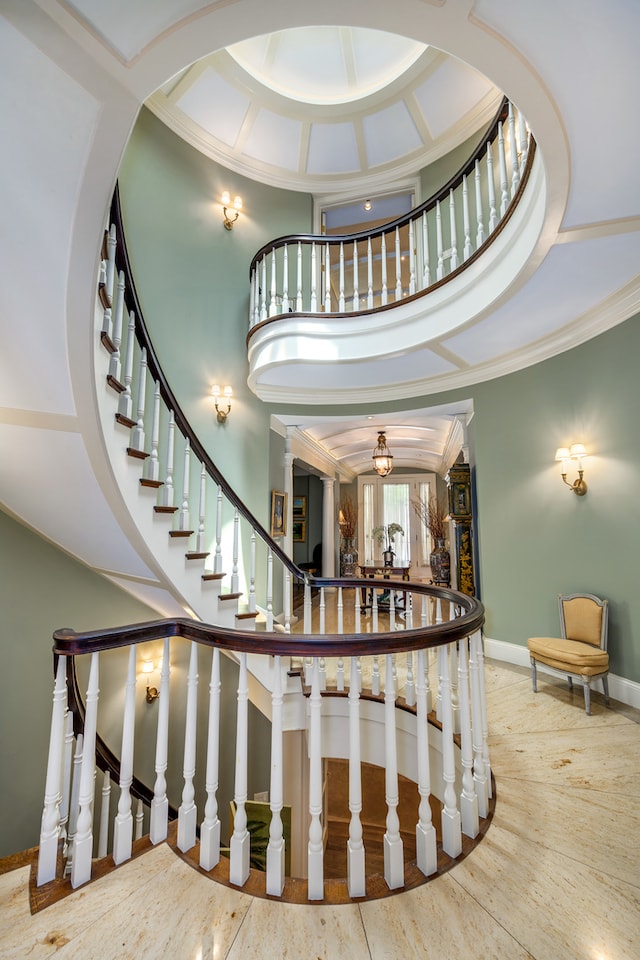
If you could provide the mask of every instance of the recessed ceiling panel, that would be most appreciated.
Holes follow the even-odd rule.
[[[344,173],[358,170],[359,166],[358,150],[354,128],[351,122],[336,124],[313,124],[310,131],[308,151],[307,172],[314,174]]]
[[[230,147],[235,144],[250,102],[245,94],[230,84],[220,75],[210,69],[205,69],[190,87],[177,101],[176,106],[195,122],[204,129],[213,131],[216,137]]]
[[[243,152],[249,156],[271,165],[294,171],[298,169],[300,152],[301,136],[301,124],[298,120],[278,115],[263,109],[258,114],[245,143]]]
[[[494,88],[487,78],[462,62],[451,58],[442,58],[437,69],[415,88],[414,95],[431,133],[434,138],[442,136],[464,116],[471,112]]]
[[[388,163],[421,147],[423,142],[404,101],[400,101],[382,110],[364,117],[362,121],[363,125],[368,162],[371,167]]]

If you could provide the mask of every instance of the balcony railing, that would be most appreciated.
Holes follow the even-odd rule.
[[[536,146],[522,114],[506,99],[476,152],[465,165],[440,191],[408,214],[377,229],[344,236],[293,235],[280,238],[260,248],[250,266],[249,340],[257,327],[290,314],[319,315],[371,312],[391,308],[400,302],[429,293],[470,265],[505,225],[525,183]]]

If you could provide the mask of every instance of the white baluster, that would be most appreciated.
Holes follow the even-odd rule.
[[[159,478],[159,457],[158,453],[159,443],[160,409],[160,383],[155,381],[152,421],[151,448],[150,455],[145,462],[143,474],[146,479],[154,483],[158,482]]]
[[[133,821],[131,809],[132,803],[130,790],[133,778],[134,735],[135,723],[136,652],[136,647],[132,645],[129,652],[128,670],[125,690],[120,775],[119,781],[120,791],[117,814],[114,823],[113,854],[114,862],[118,865],[131,857],[132,849]]]
[[[266,628],[267,632],[273,631],[273,555],[269,548],[267,556],[267,585],[266,589],[267,593],[266,598]]]
[[[430,255],[428,231],[427,211],[425,210],[422,215],[423,258],[423,272],[422,289],[427,289],[431,282],[430,267]]]
[[[135,841],[141,839],[143,834],[144,816],[144,805],[142,799],[138,799],[136,806],[134,837]]]
[[[324,301],[324,309],[326,313],[331,312],[331,273],[330,250],[330,245],[328,242],[325,246],[325,278]]]
[[[154,796],[151,803],[150,820],[150,840],[153,845],[166,840],[168,824],[168,804],[166,774],[168,759],[169,696],[170,692],[170,641],[167,636],[164,640],[160,687],[158,702],[158,715],[156,737]]]
[[[67,860],[65,866],[65,876],[70,875],[72,869],[73,859],[73,851],[77,829],[77,822],[79,810],[79,804],[80,786],[83,751],[83,735],[79,734],[76,740],[75,752],[73,760],[72,781],[72,786],[70,802],[69,825],[67,849]]]
[[[388,302],[387,269],[386,237],[386,236],[383,232],[381,236],[381,304],[385,306]]]
[[[167,449],[166,474],[162,490],[161,499],[161,505],[164,507],[173,507],[174,503],[174,485],[173,481],[174,465],[175,425],[174,411],[170,411],[168,426]]]
[[[107,857],[108,847],[109,808],[111,789],[111,781],[109,771],[104,771],[102,780],[100,814],[97,853],[97,858]]]
[[[189,668],[187,680],[186,720],[185,729],[183,767],[183,775],[184,779],[181,802],[178,812],[177,846],[183,853],[189,850],[195,845],[196,839],[197,809],[195,802],[195,791],[194,784],[196,757],[197,690],[198,680],[197,660],[198,656],[197,642],[191,641]]]
[[[256,597],[256,532],[253,528],[250,539],[250,550],[249,581],[248,611],[254,614],[257,610]]]
[[[283,287],[282,310],[282,314],[289,312],[290,308],[289,292],[288,287],[289,280],[288,253],[288,246],[285,242],[283,246],[283,257],[282,280]]]
[[[459,259],[457,245],[457,235],[456,220],[455,199],[453,189],[451,189],[449,196],[449,211],[450,229],[451,249],[450,272],[456,269],[459,264]]]
[[[477,220],[476,241],[476,251],[481,246],[485,239],[485,232],[483,218],[482,193],[481,188],[481,177],[479,160],[475,160],[475,174],[474,174],[475,188],[476,220]]]
[[[71,774],[73,759],[73,714],[68,710],[65,717],[65,730],[63,754],[62,771],[59,836],[62,841],[62,854],[66,856],[68,844],[68,834],[71,788]]]
[[[271,277],[270,290],[269,317],[274,316],[278,313],[276,297],[276,252],[274,246],[271,253]]]
[[[260,263],[260,274],[261,278],[260,287],[260,320],[262,321],[267,318],[267,301],[266,278],[266,252],[262,257]]]
[[[478,811],[480,817],[486,818],[489,811],[489,789],[483,754],[482,698],[480,691],[478,652],[478,646],[481,641],[479,632],[471,636],[470,643],[470,658],[469,663],[471,692],[472,740],[474,759],[473,769],[474,773],[475,791],[478,798]]]
[[[416,744],[417,748],[418,788],[420,799],[416,829],[416,863],[421,872],[428,876],[437,870],[436,832],[432,822],[430,802],[431,785],[430,770],[429,735],[428,714],[425,678],[428,674],[427,652],[419,649],[417,656]]]
[[[250,329],[256,324],[256,309],[257,301],[256,296],[257,288],[256,271],[255,268],[251,271],[250,282],[250,293],[249,316],[249,327]]]
[[[508,205],[509,199],[508,188],[507,171],[503,130],[502,122],[498,121],[498,153],[499,161],[500,183],[501,196],[500,203],[500,215],[501,219],[505,215]]]
[[[345,313],[345,267],[344,244],[341,240],[340,245],[339,270],[339,313]]]
[[[145,436],[144,419],[146,399],[147,350],[143,348],[140,356],[138,372],[137,416],[136,425],[132,432],[131,443],[131,447],[137,451],[143,451],[145,444]]]
[[[131,387],[133,375],[134,352],[135,338],[135,315],[133,311],[130,311],[129,315],[124,367],[124,390],[120,395],[118,403],[118,416],[128,422],[132,422],[132,392]]]
[[[182,494],[182,502],[178,517],[178,530],[183,531],[189,530],[190,517],[189,510],[190,467],[191,455],[189,438],[185,438],[184,460]]]
[[[317,274],[316,251],[316,246],[315,242],[312,242],[311,247],[311,260],[310,291],[310,310],[313,314],[317,312]]]
[[[436,280],[438,281],[444,278],[444,251],[443,244],[442,223],[441,208],[440,201],[437,201],[436,206],[436,234],[437,256]]]
[[[403,847],[397,810],[399,799],[397,763],[395,685],[392,657],[386,654],[385,689],[385,790],[387,807],[386,826],[383,843],[384,849],[384,876],[389,889],[396,889],[404,885],[404,868]]]
[[[391,590],[389,592],[389,627],[390,631],[394,631],[396,629],[395,616],[395,591]]]
[[[99,676],[98,653],[92,653],[90,660],[90,670],[86,699],[83,752],[80,778],[78,819],[73,851],[73,861],[71,871],[71,884],[74,889],[91,880],[91,863],[93,844],[93,808],[95,765],[95,749],[97,722],[97,712],[99,692]]]
[[[478,633],[476,644],[476,653],[478,664],[478,675],[480,690],[481,711],[482,723],[482,738],[484,767],[487,780],[487,786],[489,798],[493,797],[491,777],[491,767],[488,746],[488,727],[486,703],[486,693],[484,677],[484,654],[481,634]]]
[[[443,808],[441,813],[442,835],[442,848],[451,858],[456,858],[462,852],[462,844],[460,814],[457,808],[455,785],[455,769],[450,677],[449,676],[449,657],[446,645],[438,647],[438,662],[441,679],[442,707],[442,755],[444,790],[443,795]]]
[[[319,612],[319,634],[324,635],[326,631],[326,621],[325,617],[326,609],[326,604],[325,591],[324,587],[320,587]]]
[[[409,282],[409,294],[412,295],[416,293],[416,259],[415,236],[415,223],[412,218],[409,222],[409,267],[410,271]]]
[[[354,241],[353,246],[353,292],[352,309],[355,311],[359,310],[360,305],[359,288],[359,258],[357,241]]]
[[[487,144],[487,171],[488,191],[489,213],[489,232],[491,235],[497,224],[498,220],[496,208],[496,199],[495,184],[493,168],[492,147],[490,141]]]
[[[371,691],[374,696],[380,696],[380,678],[379,659],[378,655],[374,655],[373,659],[371,685]]]
[[[338,587],[337,606],[337,632],[341,635],[344,631],[344,612],[343,591],[343,587]]]
[[[248,700],[247,655],[243,651],[240,655],[240,663],[237,698],[236,761],[235,766],[235,788],[234,797],[235,809],[233,834],[230,841],[230,858],[229,879],[234,885],[243,886],[249,876],[250,868],[250,839],[247,827],[246,807],[247,790],[248,736]]]
[[[205,529],[206,507],[206,490],[207,474],[204,462],[201,467],[199,498],[199,522],[196,540],[196,553],[206,553],[206,536]]]
[[[61,656],[58,660],[54,688],[44,803],[41,823],[37,883],[39,887],[55,878],[59,835],[61,781],[67,707],[66,674],[66,658]]]
[[[291,573],[288,568],[285,570],[284,587],[284,621],[285,633],[289,634],[291,630]]]
[[[363,832],[360,816],[362,807],[360,720],[360,693],[357,658],[352,657],[350,663],[349,716],[349,808],[350,812],[349,835],[347,843],[347,883],[350,897],[363,897],[366,893],[365,864],[365,851],[363,841]]]
[[[271,817],[266,858],[266,891],[268,895],[281,896],[285,881],[285,843],[281,813],[283,806],[283,755],[282,696],[281,657],[275,656],[273,662],[273,674],[274,680],[272,694],[270,800]]]
[[[111,338],[111,327],[112,313],[111,304],[113,299],[113,295],[115,272],[115,259],[117,242],[115,225],[111,224],[107,238],[107,254],[105,284],[105,291],[107,295],[109,304],[104,310],[102,332],[106,337]]]
[[[302,282],[302,248],[300,240],[297,246],[297,285],[296,306],[296,310],[300,313],[303,309]]]
[[[462,832],[467,836],[475,838],[479,831],[479,820],[478,799],[476,794],[473,776],[473,756],[469,694],[468,643],[468,639],[464,638],[459,641],[459,684],[461,744],[462,786],[460,801]]]
[[[322,761],[321,738],[321,701],[319,663],[318,658],[314,657],[313,661],[311,691],[309,702],[309,809],[310,819],[308,841],[308,900],[322,900],[324,895],[323,840],[323,831],[321,819],[322,809]]]
[[[451,690],[452,718],[454,735],[460,733],[460,713],[458,689],[457,680],[458,676],[457,655],[456,643],[449,645],[450,665],[450,669],[449,673]]]
[[[466,261],[473,253],[470,235],[470,213],[467,180],[466,174],[463,177],[463,214],[464,236],[463,261]]]
[[[219,778],[220,699],[221,685],[220,681],[219,650],[215,647],[212,654],[212,662],[209,689],[209,710],[207,744],[206,779],[205,778],[206,798],[203,822],[200,833],[200,866],[205,870],[211,870],[220,860],[220,821],[218,815],[217,793]]]
[[[376,588],[372,588],[372,631],[377,633],[379,629],[378,618],[378,593]]]
[[[518,111],[519,140],[520,166],[520,173],[522,174],[526,166],[528,155],[528,136],[526,122],[525,118],[522,112]]]
[[[222,517],[223,495],[222,488],[219,484],[217,488],[216,511],[215,553],[214,558],[214,573],[218,574],[222,572],[222,551],[221,547],[222,531]]]
[[[311,588],[309,583],[305,583],[304,588],[303,613],[303,632],[309,635],[312,631],[312,601]]]
[[[112,336],[113,350],[109,361],[108,378],[113,380],[117,385],[120,381],[121,375],[121,357],[120,350],[122,335],[123,314],[124,304],[125,282],[124,272],[122,270],[118,276],[115,311],[114,315]]]
[[[396,278],[395,297],[396,301],[402,300],[402,272],[401,253],[399,228],[395,227],[395,274]]]
[[[230,584],[231,593],[239,593],[239,533],[240,521],[239,512],[236,506],[234,511],[233,532],[233,545],[232,572]]]
[[[509,141],[509,145],[511,169],[511,198],[515,197],[520,181],[520,174],[518,162],[518,156],[516,134],[515,116],[514,114],[513,105],[509,102],[508,109]]]
[[[361,594],[359,588],[354,588],[354,611],[355,633],[361,633]]]
[[[416,692],[413,668],[413,655],[411,652],[407,652],[406,657],[406,672],[405,695],[405,701],[408,706],[414,706],[416,703]],[[409,624],[406,629],[410,629]]]
[[[369,235],[367,242],[367,283],[368,287],[367,298],[367,303],[368,309],[373,309],[373,262],[371,238]]]

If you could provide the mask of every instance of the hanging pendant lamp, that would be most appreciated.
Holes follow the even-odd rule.
[[[387,447],[385,433],[381,430],[378,435],[378,442],[373,452],[373,461],[374,469],[379,476],[384,477],[388,476],[392,472],[393,466],[393,457]]]

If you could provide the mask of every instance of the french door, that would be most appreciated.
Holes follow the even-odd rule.
[[[430,573],[429,566],[429,555],[432,548],[431,539],[413,506],[421,499],[425,504],[436,491],[436,474],[422,473],[414,475],[406,474],[391,478],[364,476],[358,477],[358,546],[360,562],[370,565],[383,563],[382,554],[386,546],[373,537],[373,529],[396,522],[403,530],[405,535],[398,535],[394,540],[395,565],[411,565],[411,577],[416,578],[428,578]]]

